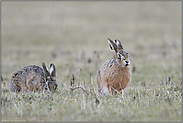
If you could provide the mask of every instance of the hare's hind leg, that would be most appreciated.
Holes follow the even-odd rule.
[[[17,78],[13,80],[12,80],[15,84],[21,88],[21,92],[27,92],[27,88],[24,80]]]
[[[14,81],[14,84],[18,87],[20,87],[17,89],[22,88],[20,89],[21,91],[22,92],[27,92],[27,88],[24,82]],[[15,87],[15,86],[14,85],[14,87]]]
[[[12,79],[9,86],[10,91],[13,92],[20,92],[21,90],[21,88],[14,83]]]
[[[20,70],[16,72],[12,75],[11,79],[11,83],[9,84],[14,85],[14,84],[17,85],[12,87],[14,87],[18,86],[19,88],[17,89],[22,91],[20,92],[26,92],[27,90],[26,83],[25,85],[26,81],[26,76],[24,70]]]

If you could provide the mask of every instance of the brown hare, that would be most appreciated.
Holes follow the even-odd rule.
[[[123,48],[121,42],[118,40],[112,41],[112,40],[108,38],[108,41],[110,49],[114,52],[114,59],[109,60],[104,63],[101,67],[97,74],[98,91],[103,95],[106,94],[112,94],[112,95],[118,92],[121,94],[123,99],[123,93],[124,93],[126,88],[131,80],[131,74],[129,56],[127,52],[123,51]]]
[[[43,68],[40,67],[35,65],[30,65],[22,68],[17,71],[12,75],[10,83],[10,91],[15,92],[23,92],[32,91],[30,92],[39,91],[43,91],[45,90],[52,91],[56,90],[57,86],[58,86],[56,82],[56,73],[55,66],[52,62],[50,65],[50,73],[46,67],[45,63],[43,61],[42,66]]]

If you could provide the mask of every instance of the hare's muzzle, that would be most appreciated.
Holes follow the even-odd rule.
[[[50,90],[51,91],[56,90],[58,85],[55,81],[50,81],[49,83],[48,81],[48,86]]]

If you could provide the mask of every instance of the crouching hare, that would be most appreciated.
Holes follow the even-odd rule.
[[[55,91],[57,88],[58,84],[56,82],[56,73],[55,66],[52,62],[50,65],[50,73],[48,70],[44,62],[43,61],[42,66],[43,68],[40,67],[35,65],[30,65],[22,68],[17,71],[12,75],[10,83],[10,91],[15,92],[25,92],[29,91],[33,92],[38,91],[38,92],[47,90],[48,91]]]
[[[126,88],[131,80],[131,74],[129,56],[127,52],[123,51],[123,48],[121,42],[118,40],[112,41],[112,40],[108,38],[108,41],[110,49],[113,51],[114,55],[114,59],[109,60],[104,63],[101,67],[97,74],[98,91],[103,95],[106,94],[112,94],[112,95],[118,92],[121,94],[123,99],[123,93],[124,93]]]

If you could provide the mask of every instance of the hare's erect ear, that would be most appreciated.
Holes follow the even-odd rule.
[[[42,64],[44,75],[46,78],[50,75],[46,66],[44,62]]]
[[[121,42],[117,39],[115,39],[115,42],[117,46],[118,50],[123,50],[123,48]]]
[[[117,46],[112,40],[108,38],[108,42],[111,49],[113,51],[117,52]]]
[[[50,65],[50,76],[56,77],[55,65],[52,63]]]

